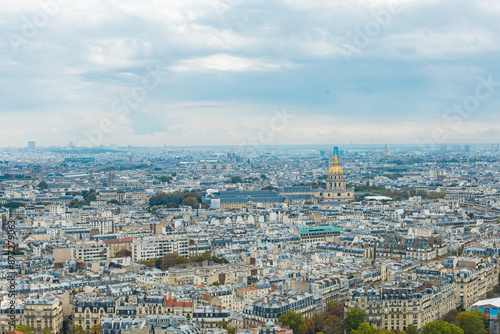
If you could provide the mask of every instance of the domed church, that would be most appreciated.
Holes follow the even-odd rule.
[[[335,153],[333,164],[330,168],[328,173],[326,185],[328,187],[325,189],[320,188],[316,189],[315,196],[317,198],[321,201],[327,201],[325,202],[334,201],[347,201],[355,199],[354,194],[354,188],[346,189],[346,183],[343,169],[339,164],[339,160],[337,154]]]

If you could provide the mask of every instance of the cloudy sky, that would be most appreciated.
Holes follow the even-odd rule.
[[[496,0],[401,0],[396,2],[388,0],[185,0],[181,1],[97,0],[76,1],[62,0],[6,0],[0,13],[0,146],[26,146],[27,140],[36,140],[39,146],[74,144],[84,146],[117,144],[143,146],[181,145],[296,144],[392,143],[479,143],[500,142],[500,24],[500,2]]]

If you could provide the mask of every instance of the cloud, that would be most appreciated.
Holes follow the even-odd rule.
[[[275,136],[273,143],[316,143],[376,141],[381,142],[408,142],[427,135],[433,124],[440,124],[446,110],[473,93],[480,77],[491,75],[495,81],[500,81],[500,69],[497,58],[500,47],[500,28],[497,22],[500,9],[499,1],[441,0],[357,0],[353,1],[329,0],[238,1],[222,0],[151,1],[121,0],[75,2],[59,0],[44,0],[38,3],[28,0],[8,0],[0,14],[0,146],[14,145],[25,146],[27,140],[37,140],[38,145],[65,145],[71,141],[77,143],[96,131],[103,120],[111,120],[114,129],[103,134],[101,143],[105,145],[138,143],[142,145],[173,144],[223,144],[244,140],[267,126],[276,108],[286,107],[299,113],[298,121]],[[488,100],[484,101],[472,117],[464,121],[462,129],[449,136],[450,141],[467,141],[499,140],[497,129],[491,125],[497,123],[499,87]],[[149,70],[158,66],[170,72],[156,88],[148,91],[147,98],[120,118],[112,107],[112,103],[142,84]],[[369,26],[377,28],[364,46],[356,42]],[[383,17],[395,4],[399,8],[383,21]]]
[[[273,71],[285,68],[290,68],[291,64],[287,62],[268,61],[259,59],[252,59],[233,56],[226,54],[219,54],[217,55],[178,61],[179,63],[169,67],[169,69],[176,72],[191,71],[202,71],[206,70],[211,71],[227,71],[231,72],[254,71]]]

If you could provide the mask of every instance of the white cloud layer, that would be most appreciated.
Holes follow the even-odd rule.
[[[499,1],[389,0],[278,0],[188,0],[184,1],[92,0],[81,2],[62,0],[6,0],[0,16],[0,146],[25,146],[28,140],[36,140],[39,145],[64,145],[89,141],[89,136],[98,144],[164,145],[238,144],[269,126],[276,108],[284,107],[297,113],[286,129],[275,134],[270,144],[299,143],[390,142],[412,143],[428,138],[436,127],[444,129],[447,142],[500,142],[500,85],[493,85],[491,94],[455,127],[443,121],[446,111],[472,94],[483,79],[489,76],[500,83],[500,70],[497,58],[500,51],[500,27],[497,22],[500,9]],[[100,129],[110,121],[109,130]]]

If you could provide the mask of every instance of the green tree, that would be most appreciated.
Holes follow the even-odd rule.
[[[239,176],[233,176],[231,179],[231,183],[242,183],[242,178]]]
[[[314,313],[311,318],[315,326],[315,331],[318,332],[324,330],[324,316],[318,313]]]
[[[188,259],[184,257],[180,256],[178,256],[178,257],[174,259],[173,264],[175,265],[184,264],[188,263]]]
[[[35,328],[31,326],[24,325],[20,325],[15,328],[16,331],[22,332],[27,334],[31,334],[35,332]]]
[[[436,320],[436,321],[428,323],[427,324],[423,326],[421,334],[464,334],[463,330],[456,326],[451,324],[449,324],[441,320]]]
[[[42,334],[52,334],[52,332],[50,328],[51,327],[45,326],[47,327],[42,328],[41,333]]]
[[[443,318],[443,322],[444,321],[451,324],[456,325],[456,318],[459,312],[455,309],[451,309]]]
[[[158,180],[165,183],[165,182],[170,183],[170,182],[172,179],[172,177],[164,175],[160,177],[159,176]]]
[[[468,311],[459,313],[456,318],[457,325],[463,330],[464,334],[486,334],[487,332],[484,325],[484,313],[480,311],[476,310],[471,310],[473,311]]]
[[[185,206],[190,206],[194,209],[198,209],[200,205],[196,197],[187,197],[182,200],[182,205]]]
[[[357,330],[360,325],[365,321],[366,317],[366,312],[358,308],[352,308],[348,310],[347,311],[345,317],[342,322],[342,324],[346,332],[351,334],[352,330]]]
[[[79,325],[75,325],[70,329],[69,334],[87,334],[85,330]]]
[[[413,324],[409,324],[406,328],[405,333],[408,334],[419,334],[419,333],[417,329]]]
[[[364,322],[360,324],[356,330],[352,330],[351,332],[347,332],[347,333],[356,334],[379,334],[380,332],[380,330],[373,325],[371,325],[365,322]]]
[[[169,268],[174,266],[175,265],[174,262],[177,257],[179,257],[180,256],[176,253],[167,253],[162,257],[161,264],[161,270],[166,270]]]
[[[222,328],[228,331],[228,334],[236,334],[237,328],[235,327],[229,327],[229,323],[226,321],[220,321],[219,323],[218,321],[217,327]]]
[[[314,334],[316,333],[315,328],[315,324],[313,320],[309,318],[305,318],[304,321],[304,323],[301,334]]]
[[[302,329],[304,325],[304,320],[302,314],[291,310],[289,310],[285,313],[280,315],[278,319],[283,325],[288,326],[292,329],[293,333],[296,334],[301,333]]]
[[[115,253],[115,257],[129,257],[133,254],[132,253],[130,250],[126,249],[121,249]]]
[[[45,181],[41,181],[38,185],[37,187],[43,190],[47,189],[49,188],[47,183]]]

